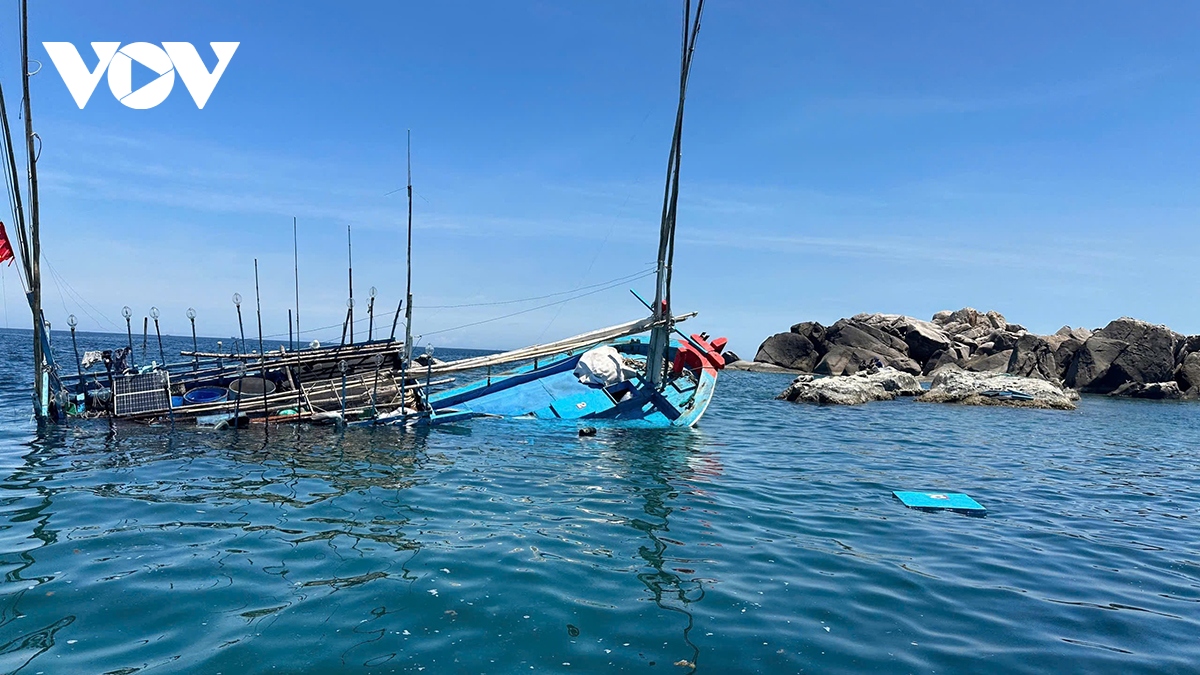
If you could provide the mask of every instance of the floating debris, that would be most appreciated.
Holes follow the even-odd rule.
[[[931,511],[946,510],[973,515],[982,515],[986,513],[986,509],[976,501],[964,493],[941,493],[927,492],[893,491],[893,495],[909,508]]]

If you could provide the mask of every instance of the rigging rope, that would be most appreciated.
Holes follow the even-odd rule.
[[[571,290],[514,300],[491,302],[472,303],[448,305],[416,305],[413,309],[450,309],[515,304],[571,294],[576,292],[614,283],[621,283],[636,280],[646,276],[654,271],[652,266],[641,271],[630,274],[623,277],[585,286],[579,286]]]
[[[492,322],[561,304],[609,290],[623,284],[653,275],[655,271],[651,267],[638,272],[577,289],[514,300],[484,303],[468,303],[457,305],[419,305],[420,309],[443,309],[492,306],[528,302],[575,293],[579,290],[594,289],[570,297],[489,319],[427,333],[424,335],[433,335]],[[345,321],[304,331],[312,334],[326,330],[341,329]],[[375,316],[378,320],[385,320],[397,313],[392,311]],[[286,336],[287,332],[267,335],[263,338],[278,338]],[[356,324],[368,321],[370,317],[355,319]]]
[[[5,328],[9,329],[9,319],[7,303],[6,280],[6,270],[0,267],[0,292],[3,296],[4,302],[5,324]]]
[[[49,269],[61,295],[63,286],[67,288],[67,292],[72,298],[72,302],[84,313],[96,323],[97,327],[103,327],[101,321],[86,308],[90,308],[102,317],[107,324],[114,330],[119,330],[119,326],[100,310],[85,298],[60,274],[47,257],[43,253],[42,260]],[[66,310],[65,301],[63,310]]]
[[[2,87],[0,87],[0,143],[3,153],[0,158],[6,161],[3,170],[13,218],[12,222],[21,256],[21,266],[18,274],[23,288],[27,294],[30,286],[25,282],[30,269],[30,254],[21,199],[20,185],[15,152],[12,142],[11,129],[8,123],[7,111]]]
[[[428,331],[422,334],[422,337],[458,330],[465,328],[472,327],[505,319],[564,303],[608,290],[625,282],[620,282],[569,298],[537,306],[505,315],[483,320],[473,322],[454,327],[432,331]],[[642,276],[649,276],[654,273],[651,271],[642,274]]]

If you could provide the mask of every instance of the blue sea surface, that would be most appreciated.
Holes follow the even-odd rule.
[[[576,424],[491,419],[427,431],[277,427],[216,431],[85,422],[39,431],[30,421],[29,332],[0,332],[6,362],[0,369],[0,673],[609,673],[1196,673],[1200,667],[1200,405],[1085,398],[1076,412],[917,404],[908,400],[853,407],[818,407],[775,401],[788,376],[726,371],[706,416],[695,430],[651,430],[601,426],[594,437],[579,438]],[[909,510],[891,495],[894,489],[967,493],[987,508],[987,517]],[[88,335],[80,346],[121,346],[126,337]],[[74,361],[68,336],[55,333],[55,351],[65,364]],[[164,338],[168,353],[190,346],[190,338]]]

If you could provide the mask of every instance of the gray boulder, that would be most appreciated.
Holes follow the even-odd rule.
[[[1190,394],[1195,394],[1200,393],[1200,352],[1191,352],[1184,357],[1182,363],[1176,368],[1174,379],[1178,384],[1181,390]]]
[[[963,359],[959,358],[956,351],[953,348],[948,350],[941,350],[933,354],[925,364],[922,371],[923,375],[928,375],[945,365],[952,364],[958,366],[962,365]]]
[[[982,313],[970,307],[951,312],[947,311],[938,312],[933,318],[933,323],[958,343],[968,344],[973,346],[988,342],[987,336],[996,331],[1004,331],[1009,325],[1002,315],[997,312],[991,311]],[[996,350],[1002,351],[1008,347]]]
[[[1104,328],[1097,331],[1081,346],[1068,370],[1066,380],[1068,385],[1083,391],[1099,393],[1110,393],[1127,382],[1146,384],[1171,380],[1176,366],[1175,354],[1178,343],[1185,339],[1166,327],[1128,318],[1123,318],[1111,322]]]
[[[915,400],[923,402],[954,403],[973,405],[993,405],[1070,410],[1075,409],[1079,396],[1076,392],[1064,389],[1056,384],[1044,380],[1003,374],[966,371],[953,366],[946,366],[935,373],[930,389]]]
[[[939,326],[932,322],[919,320],[909,316],[892,314],[860,314],[852,317],[852,321],[870,326],[898,339],[904,343],[903,350],[907,352],[908,356],[919,363],[926,363],[936,351],[950,349],[954,340]],[[892,343],[895,348],[900,349],[899,345]]]
[[[1176,351],[1176,363],[1181,364],[1187,355],[1196,352],[1200,351],[1200,335],[1182,336],[1177,342]]]
[[[783,400],[821,404],[854,405],[873,401],[892,400],[899,396],[916,396],[923,392],[920,382],[912,375],[889,367],[870,372],[864,371],[848,377],[815,377],[811,375],[800,375],[778,398]]]
[[[982,314],[973,308],[968,307],[955,311],[944,311],[936,313],[933,318],[934,323],[944,326],[955,324],[961,324],[970,327],[974,327],[978,325]]]
[[[831,376],[846,375],[852,375],[861,370],[867,369],[877,362],[883,365],[907,372],[915,374],[920,372],[920,366],[906,357],[892,357],[863,349],[838,345],[833,345],[812,370],[815,374]]]
[[[1054,334],[1065,338],[1072,338],[1082,343],[1092,336],[1092,331],[1085,328],[1073,328],[1068,325],[1065,325]]]
[[[790,332],[806,337],[810,342],[819,347],[825,342],[827,328],[818,322],[806,321],[791,326]]]
[[[966,361],[963,365],[963,369],[972,372],[984,372],[1003,373],[1007,372],[1008,365],[1012,354],[1012,350],[1007,351],[1003,351],[992,354],[979,354]]]
[[[1055,348],[1055,358],[1058,370],[1057,379],[1065,381],[1067,373],[1075,357],[1083,343],[1081,340],[1072,337],[1060,340]]]
[[[857,348],[891,356],[906,356],[907,344],[901,339],[865,322],[852,319],[841,319],[828,328],[826,335],[826,342],[831,345],[838,345]]]
[[[910,320],[904,324],[904,333],[903,338],[908,348],[908,353],[911,358],[923,363],[927,361],[938,351],[952,350],[953,342],[949,335],[931,323],[917,320]]]
[[[1011,350],[1015,348],[1019,337],[1017,334],[1008,332],[1003,330],[993,330],[983,340],[992,344],[990,351],[996,353]]]
[[[1008,323],[1004,316],[998,312],[994,311],[989,311],[983,316],[990,324],[993,329],[1004,329],[1008,324]]]
[[[1109,396],[1161,400],[1178,400],[1184,398],[1184,394],[1179,385],[1174,381],[1149,383],[1127,382],[1108,394]]]
[[[814,368],[812,372],[819,375],[830,376],[853,375],[873,362],[878,357],[871,352],[843,346],[832,346]]]
[[[1047,340],[1037,335],[1026,333],[1019,337],[1012,351],[1006,369],[1007,373],[1019,376],[1036,378],[1052,382],[1059,382],[1059,371],[1054,351]]]
[[[1109,376],[1112,364],[1127,346],[1124,342],[1093,335],[1079,347],[1065,375],[1065,384],[1069,387],[1083,391],[1097,391],[1106,393],[1115,389],[1126,381],[1122,373],[1115,371]]]
[[[802,335],[790,332],[776,334],[766,339],[758,349],[754,361],[767,363],[791,369],[811,372],[821,357],[814,343]]]
[[[729,370],[768,373],[785,373],[794,374],[796,370],[764,362],[757,362],[741,360],[736,360],[726,364],[725,368]]]
[[[907,346],[904,341],[877,328],[853,319],[841,319],[828,328],[826,335],[827,351],[812,372],[834,375],[853,373],[877,359],[881,364],[914,374],[921,373],[921,366],[907,355]]]

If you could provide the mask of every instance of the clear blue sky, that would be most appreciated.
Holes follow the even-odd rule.
[[[253,257],[260,258],[267,333],[283,333],[292,299],[291,217],[299,217],[303,323],[308,328],[340,323],[345,303],[345,225],[354,225],[356,298],[377,285],[381,311],[391,311],[403,291],[403,190],[405,128],[414,130],[416,334],[428,333],[545,303],[433,310],[421,306],[497,302],[565,291],[636,273],[652,265],[677,78],[678,3],[665,1],[513,2],[33,2],[33,56],[48,63],[34,79],[34,120],[45,147],[40,160],[45,256],[51,267],[96,309],[81,305],[47,272],[44,305],[56,328],[74,311],[84,329],[123,329],[119,307],[162,308],[164,331],[186,333],[185,307],[196,307],[201,334],[228,335],[237,331],[231,293],[253,298]],[[1200,5],[1191,2],[828,3],[710,0],[694,66],[686,121],[675,307],[700,311],[693,328],[731,336],[733,349],[750,356],[762,338],[803,319],[825,322],[866,310],[919,315],[966,305],[999,311],[1034,330],[1051,332],[1064,323],[1093,327],[1127,314],[1198,334],[1200,174]],[[179,81],[168,101],[150,111],[127,110],[101,82],[86,110],[78,110],[39,43],[71,40],[92,64],[89,41],[193,41],[212,67],[211,40],[242,43],[204,110],[198,110]],[[561,305],[426,339],[436,345],[503,348],[563,336],[643,315],[627,287],[650,292],[649,278]],[[0,73],[13,110],[19,90],[15,0],[0,13]],[[8,325],[28,325],[14,267],[4,273]]]

